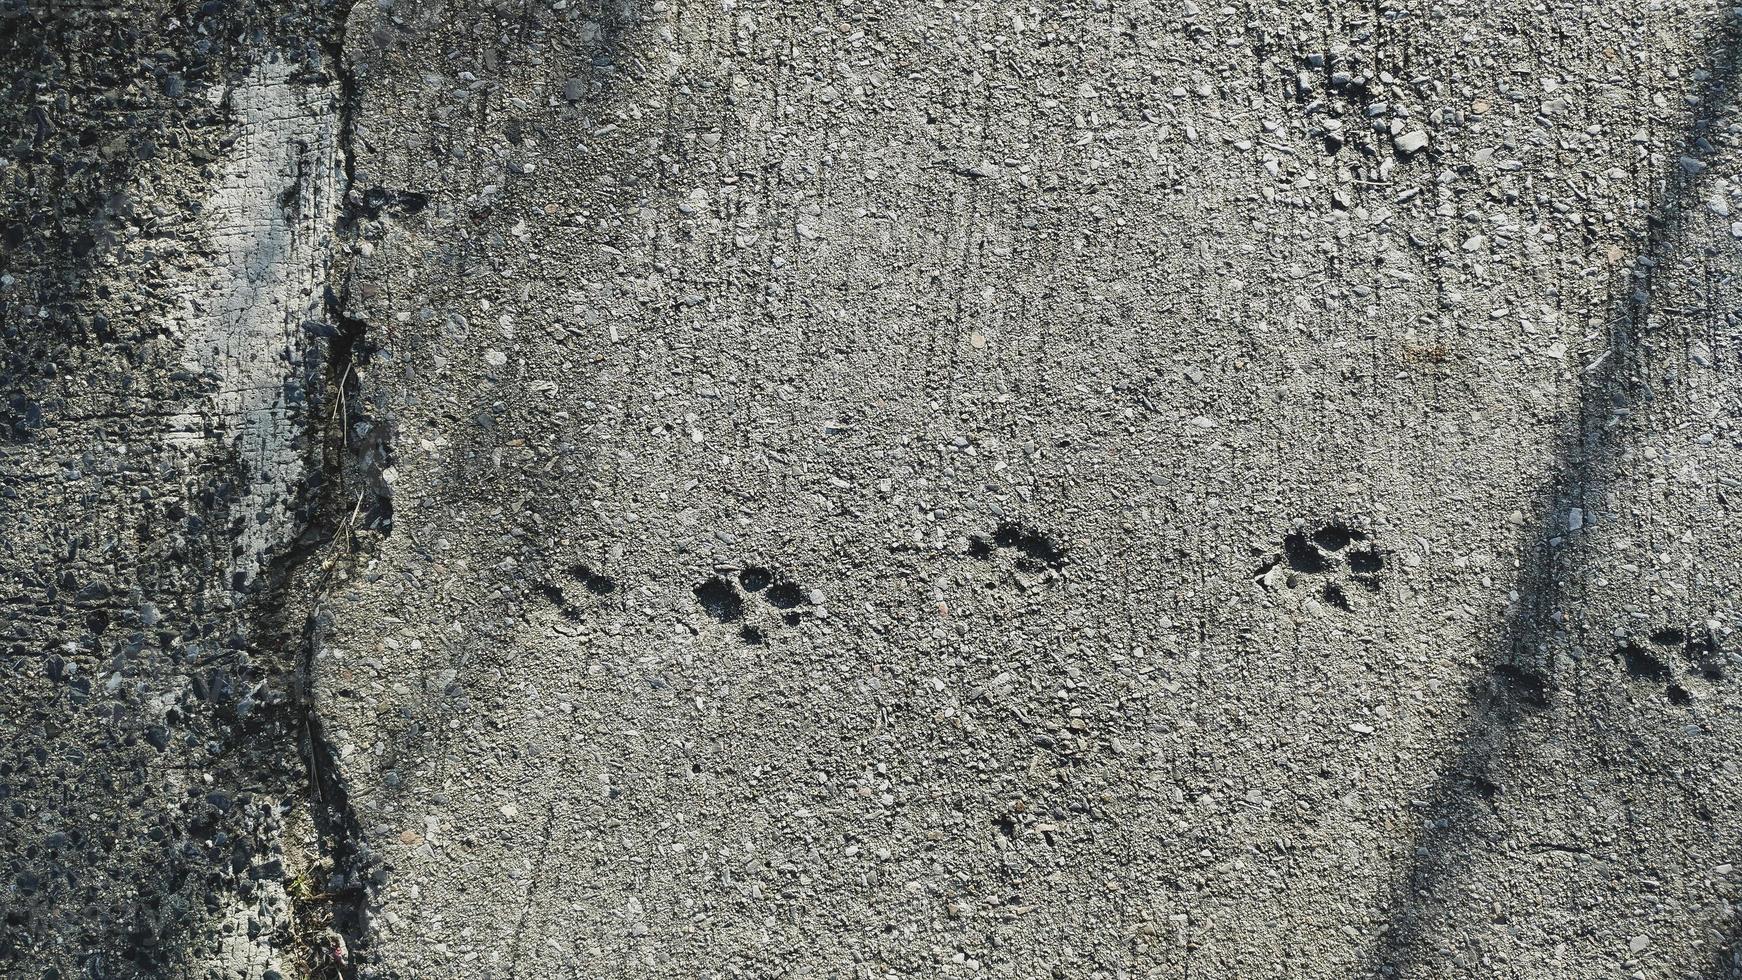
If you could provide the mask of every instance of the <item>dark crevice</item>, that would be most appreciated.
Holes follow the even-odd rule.
[[[305,887],[291,889],[299,955],[311,976],[354,980],[365,946],[368,904],[372,888],[384,874],[380,861],[368,851],[341,775],[340,758],[313,703],[311,689],[313,658],[326,625],[321,614],[309,615],[301,643],[307,659],[298,677],[298,701],[304,721],[300,746],[308,771],[311,815],[321,852]]]
[[[351,204],[354,195],[356,120],[359,97],[357,80],[345,57],[346,29],[353,2],[342,0],[333,7],[324,52],[325,64],[338,84],[337,145],[341,163],[341,211],[334,232],[329,284],[324,291],[326,356],[325,407],[314,425],[325,430],[313,443],[312,507],[296,543],[276,560],[270,574],[279,591],[274,614],[287,617],[301,611],[304,624],[298,635],[294,709],[300,716],[301,748],[309,781],[308,792],[320,856],[314,881],[292,900],[297,953],[312,976],[353,980],[367,952],[367,908],[382,867],[368,852],[342,777],[337,751],[328,738],[313,689],[315,657],[328,624],[319,608],[333,571],[352,559],[361,542],[389,534],[392,527],[391,491],[383,475],[391,463],[391,424],[370,413],[360,373],[378,350],[369,322],[350,313],[351,270],[348,258],[338,253],[356,233]]]
[[[1562,853],[1578,855],[1584,855],[1589,853],[1586,848],[1572,845],[1553,843],[1545,843],[1532,847],[1532,853]]]
[[[322,486],[342,495],[349,510],[343,527],[348,537],[361,531],[385,537],[391,531],[393,519],[392,493],[384,475],[393,463],[391,422],[372,413],[362,377],[376,351],[367,322],[345,314],[342,303],[328,290],[328,312],[337,329],[328,349],[330,390],[337,401],[329,411],[338,429],[337,461],[322,468]]]

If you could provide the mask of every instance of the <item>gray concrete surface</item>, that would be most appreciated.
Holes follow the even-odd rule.
[[[30,12],[61,75],[20,56],[8,116],[6,334],[9,663],[1,703],[22,736],[0,762],[7,915],[0,960],[20,976],[435,977],[1742,977],[1738,528],[1738,47],[1737,12],[1707,3],[997,4],[361,0],[352,7],[207,11],[225,53],[185,95],[151,72],[153,50],[194,51],[193,15],[165,7],[129,52],[100,12]],[[84,189],[63,165],[79,119],[143,133],[150,117],[179,142]],[[135,116],[60,90],[105,92],[123,68],[157,87]],[[75,255],[120,193],[139,216]],[[151,912],[115,890],[102,877],[153,882]]]

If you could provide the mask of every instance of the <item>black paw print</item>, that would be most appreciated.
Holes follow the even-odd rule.
[[[1692,684],[1696,679],[1709,684],[1724,680],[1724,658],[1716,637],[1711,630],[1702,626],[1692,629],[1665,627],[1651,632],[1643,642],[1636,639],[1625,639],[1616,651],[1628,677],[1634,680],[1665,684],[1665,696],[1674,705],[1689,705],[1694,699],[1693,694],[1683,682],[1677,680],[1677,663],[1682,668],[1683,680]]]
[[[741,623],[740,636],[746,643],[759,644],[765,640],[764,626],[757,621],[776,616],[788,626],[796,626],[812,604],[808,591],[781,574],[761,566],[749,565],[737,570],[736,575],[716,574],[691,589],[699,604],[710,617],[724,624]]]
[[[546,580],[536,583],[535,589],[554,606],[565,619],[576,622],[582,621],[584,616],[580,609],[570,600],[568,592],[558,582]],[[600,597],[613,593],[617,587],[615,580],[608,576],[594,572],[590,567],[584,564],[578,564],[568,569],[567,576],[581,585],[587,593]]]
[[[1353,607],[1344,582],[1352,582],[1376,593],[1379,589],[1384,557],[1379,548],[1370,542],[1366,532],[1333,520],[1311,531],[1299,528],[1284,537],[1281,554],[1272,558],[1254,573],[1254,580],[1268,588],[1286,587],[1293,589],[1310,584],[1310,576],[1331,577],[1320,588],[1326,604],[1347,611]]]
[[[1040,581],[1050,582],[1062,577],[1066,563],[1065,551],[1047,535],[1034,529],[1006,521],[999,524],[990,537],[975,535],[969,537],[967,553],[970,557],[987,562],[994,561],[1002,551],[1014,551],[1013,565],[1017,571],[1038,576]]]

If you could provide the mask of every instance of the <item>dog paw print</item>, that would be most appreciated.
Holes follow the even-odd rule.
[[[1035,529],[1006,521],[999,524],[990,536],[974,535],[968,539],[967,555],[980,561],[994,562],[1003,557],[1009,559],[1022,584],[1029,585],[1055,581],[1063,576],[1066,563],[1065,552],[1053,539]]]
[[[1385,559],[1381,550],[1370,541],[1367,532],[1331,520],[1315,529],[1297,529],[1284,536],[1281,551],[1253,573],[1254,580],[1269,589],[1287,588],[1292,589],[1310,588],[1316,583],[1326,604],[1345,611],[1353,609],[1350,586],[1360,586],[1371,592],[1378,592]]]
[[[1720,682],[1726,677],[1723,653],[1712,630],[1702,626],[1691,629],[1671,626],[1654,630],[1642,640],[1631,638],[1622,641],[1616,653],[1630,680],[1663,685],[1667,701],[1684,707],[1695,700],[1692,687]]]
[[[555,580],[544,580],[535,584],[534,589],[555,607],[562,617],[573,622],[581,622],[585,617],[580,608],[572,598],[571,590]],[[567,577],[579,586],[580,590],[595,597],[604,597],[614,592],[618,586],[613,578],[596,572],[584,564],[577,564],[567,570]]]
[[[717,573],[694,587],[692,592],[705,613],[721,624],[739,624],[739,637],[749,644],[760,644],[766,639],[767,629],[776,620],[788,626],[797,626],[806,613],[815,613],[819,604],[819,597],[778,572],[761,566],[748,565],[731,572]]]

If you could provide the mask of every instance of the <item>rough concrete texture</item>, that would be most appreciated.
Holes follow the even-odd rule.
[[[638,977],[1742,977],[1742,696],[1737,647],[1741,496],[1742,18],[1713,3],[1044,4],[360,0],[353,6],[152,3],[50,10],[12,0],[3,168],[6,632],[0,798],[4,971],[21,977],[476,978]]]
[[[333,828],[342,814],[303,761],[318,749],[317,722],[306,713],[306,620],[319,593],[308,569],[327,538],[346,444],[331,421],[354,331],[331,314],[344,159],[336,24],[330,14],[249,5],[133,4],[5,7],[6,98],[0,267],[0,498],[4,515],[4,750],[0,750],[0,975],[26,977],[279,977],[321,973],[351,916],[329,896],[364,887],[335,868],[351,851]]]

